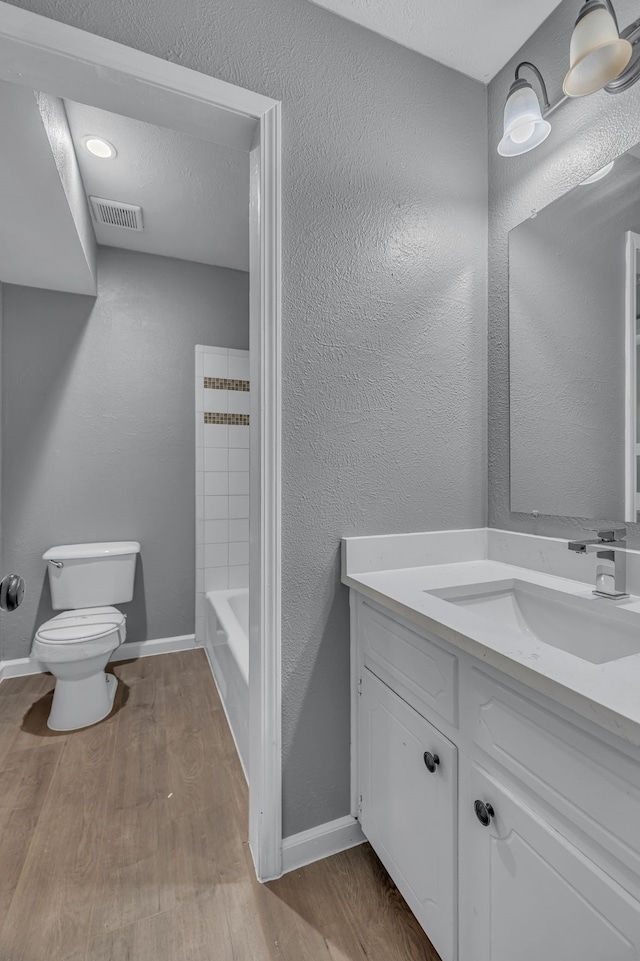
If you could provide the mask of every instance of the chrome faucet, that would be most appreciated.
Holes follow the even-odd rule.
[[[596,553],[599,562],[596,569],[596,587],[593,592],[596,596],[612,599],[624,598],[629,596],[626,592],[626,543],[624,539],[626,535],[626,528],[615,529],[593,530],[597,538],[579,541],[569,541],[568,546],[569,550],[579,553]]]

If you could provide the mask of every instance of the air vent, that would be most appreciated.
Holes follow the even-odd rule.
[[[143,230],[142,207],[91,196],[90,201],[95,220],[99,223],[134,230]]]

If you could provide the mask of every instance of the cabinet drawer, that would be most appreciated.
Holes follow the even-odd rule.
[[[469,706],[473,720],[473,739],[476,745],[505,769],[525,784],[591,841],[595,841],[623,864],[640,875],[640,765],[632,758],[542,708],[488,676],[481,669],[473,669]]]
[[[415,706],[426,705],[451,724],[457,724],[457,660],[456,656],[420,634],[402,625],[363,602],[360,614],[360,626],[364,664],[404,699]]]

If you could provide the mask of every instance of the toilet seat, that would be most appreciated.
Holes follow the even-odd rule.
[[[35,639],[42,644],[61,645],[71,645],[98,640],[121,630],[126,621],[126,615],[114,607],[100,607],[64,612],[55,616],[40,626],[36,632]]]
[[[63,612],[41,625],[36,632],[32,649],[34,656],[45,663],[59,663],[79,661],[110,653],[124,643],[126,636],[126,615],[114,607],[100,607]]]

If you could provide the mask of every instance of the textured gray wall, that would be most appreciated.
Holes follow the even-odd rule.
[[[569,40],[579,4],[573,0],[565,0],[489,86],[489,524],[494,527],[563,536],[574,534],[589,521],[622,521],[621,516],[590,518],[567,516],[533,518],[526,514],[512,513],[509,508],[509,385],[508,362],[508,232],[535,209],[539,210],[632,146],[640,140],[640,83],[624,94],[614,97],[602,92],[587,98],[567,102],[552,117],[553,129],[549,138],[541,147],[519,158],[505,159],[496,154],[496,146],[502,134],[502,111],[515,66],[521,59],[532,60],[541,70],[547,82],[552,104],[562,96],[562,82],[567,69]],[[637,4],[631,0],[619,0],[615,7],[621,24],[625,25],[637,17]],[[632,536],[640,534],[640,528],[634,525],[630,528]]]
[[[245,349],[248,344],[248,273],[102,247],[98,256],[98,298],[10,285],[3,285],[2,379],[3,441],[2,515],[3,569],[22,573],[29,589],[19,611],[3,617],[5,658],[28,656],[35,628],[53,614],[42,552],[53,544],[128,539],[142,542],[133,602],[122,606],[128,615],[128,639],[141,640],[194,632],[195,523],[194,350],[196,342]]]
[[[626,231],[640,229],[640,160],[629,153],[620,159],[606,179],[587,186],[578,186],[511,231],[509,239],[509,329],[511,428],[511,510],[591,517],[624,517],[625,475],[625,317]]]
[[[283,103],[283,765],[283,820],[285,837],[349,813],[349,629],[347,592],[339,582],[339,538],[344,535],[483,525],[486,517],[486,88],[303,0],[228,0],[213,5],[202,0],[20,0],[28,8],[278,99]]]

